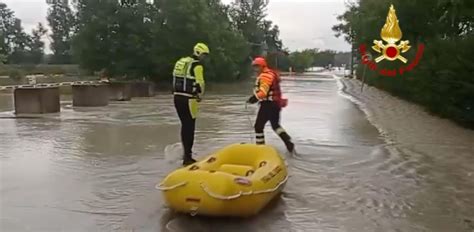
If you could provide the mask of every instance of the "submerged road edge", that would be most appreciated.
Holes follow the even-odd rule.
[[[421,106],[393,96],[386,92],[371,86],[367,86],[361,91],[362,84],[359,80],[349,79],[333,74],[333,78],[337,80],[340,95],[348,99],[357,105],[365,114],[370,123],[375,126],[380,133],[389,144],[398,143],[408,143],[448,145],[462,146],[471,147],[474,151],[474,131],[460,126],[449,120],[430,114]],[[429,135],[443,133],[442,137]]]
[[[338,89],[338,93],[343,97],[347,99],[356,105],[358,109],[362,111],[365,115],[370,124],[374,126],[378,131],[381,136],[387,144],[391,144],[395,142],[394,138],[390,137],[390,134],[384,128],[384,126],[378,123],[373,113],[367,106],[367,104],[364,100],[359,98],[355,92],[355,86],[351,85],[348,80],[342,77],[335,75],[331,76],[337,81]]]

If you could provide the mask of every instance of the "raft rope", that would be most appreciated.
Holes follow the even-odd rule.
[[[166,187],[163,186],[163,183],[159,183],[161,184],[155,186],[155,189],[163,191],[167,191],[175,189],[181,187],[185,186],[188,182],[186,181],[184,182],[178,183],[178,184]]]
[[[247,116],[247,117],[251,131],[249,134],[250,139],[251,143],[254,143],[253,128],[253,124],[251,119],[250,112],[248,108],[248,104],[246,101],[245,105],[245,109]]]
[[[222,195],[214,193],[201,182],[201,187],[203,190],[205,192],[211,197],[215,198],[219,200],[231,200],[236,199],[242,196],[259,195],[257,194],[271,193],[277,191],[282,185],[286,183],[289,177],[287,174],[284,179],[281,181],[273,188],[263,190],[253,191],[244,192],[240,191],[239,193],[233,195],[227,196]]]
[[[243,196],[258,195],[258,194],[271,193],[277,191],[282,185],[286,183],[290,175],[286,175],[284,179],[277,184],[274,188],[267,189],[255,191],[242,192],[242,191],[236,194],[228,196],[221,195],[213,192],[206,186],[201,181],[200,185],[204,192],[205,192],[211,197],[221,200],[231,200],[236,199]],[[175,189],[181,187],[185,186],[188,182],[183,182],[167,187],[163,187],[163,183],[160,184],[155,186],[156,189],[163,191],[167,191]]]

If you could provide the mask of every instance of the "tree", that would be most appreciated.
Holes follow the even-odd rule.
[[[91,71],[99,71],[105,68],[111,75],[115,75],[116,64],[115,49],[120,45],[116,39],[118,25],[117,20],[117,16],[120,5],[117,1],[78,0],[76,3],[76,11],[77,25],[76,34],[73,39],[72,46],[73,53],[82,68]]]
[[[47,31],[41,23],[38,23],[37,28],[33,29],[29,47],[30,47],[29,55],[30,57],[29,58],[30,62],[34,63],[35,64],[39,64],[43,60],[44,52],[44,45],[45,45],[42,39],[47,33]]]
[[[23,30],[21,25],[21,21],[14,16],[14,12],[9,9],[6,4],[0,2],[0,33],[2,34],[2,38],[0,43],[0,47],[1,53],[6,59],[6,63],[18,63],[24,60],[27,54],[27,47],[30,38],[28,36]]]
[[[248,44],[251,46],[251,52],[250,56],[253,57],[262,55],[267,48],[268,44],[267,45],[265,39],[264,23],[264,19],[266,16],[265,12],[269,1],[263,0],[238,0],[231,4],[230,12],[230,16],[235,27],[241,31]],[[268,21],[267,23],[269,28]]]
[[[217,81],[237,79],[246,76],[249,69],[248,65],[249,47],[240,31],[234,27],[229,18],[229,7],[216,0],[176,0],[170,1],[156,0],[151,4],[144,1],[128,1],[124,2],[108,1],[78,0],[76,4],[77,30],[73,43],[73,51],[81,66],[91,71],[106,69],[109,75],[115,77],[126,77],[131,79],[148,78],[156,81],[171,80],[171,75],[174,64],[179,57],[191,55],[193,47],[197,42],[203,42],[208,44],[211,50],[210,58],[206,64],[206,79]]]
[[[71,43],[73,35],[76,25],[76,20],[67,0],[46,0],[49,6],[47,19],[52,33],[50,36],[52,40],[51,49],[54,54],[52,60],[53,63],[67,64],[72,62],[71,57],[72,57],[71,50]]]
[[[272,21],[266,20],[263,23],[263,25],[264,41],[266,44],[269,52],[273,52],[282,51],[283,44],[279,37],[280,33],[279,28],[277,25],[272,25],[273,23]]]
[[[0,45],[0,62],[14,64],[37,64],[41,62],[44,51],[44,42],[41,40],[47,31],[41,23],[33,30],[31,36],[25,33],[21,24],[21,21],[14,16],[14,12],[9,9],[6,4],[0,2],[0,32],[1,36]]]
[[[6,62],[8,57],[11,53],[12,44],[13,36],[13,29],[15,21],[14,15],[12,10],[8,9],[6,4],[0,2],[0,39],[0,55],[2,55],[5,62]]]
[[[320,51],[314,50],[313,53],[313,61],[312,65],[314,66],[321,67],[326,67],[329,65],[334,65],[334,61],[336,52],[334,51],[328,50]]]
[[[472,73],[474,73],[474,58],[471,53],[474,49],[474,3],[470,0],[407,1],[397,0],[359,0],[357,3],[350,5],[347,11],[337,19],[342,22],[332,28],[338,36],[344,35],[346,39],[354,45],[366,44],[369,48],[375,39],[380,38],[380,30],[385,22],[390,4],[395,6],[397,15],[403,34],[403,40],[409,40],[412,47],[405,55],[408,59],[414,59],[418,44],[423,43],[427,47],[417,67],[410,72],[396,78],[383,77],[376,72],[367,72],[365,78],[368,84],[378,87],[403,98],[426,106],[430,111],[452,119],[461,124],[474,128],[474,79]],[[391,69],[400,67],[400,63],[383,61],[377,64],[379,69]],[[362,73],[363,65],[358,65],[358,73]]]
[[[224,5],[218,0],[207,0],[209,7],[209,18],[206,18],[207,28],[216,28],[210,36],[209,41],[210,46],[213,47],[213,54],[211,54],[211,59],[210,80],[220,81],[241,79],[248,76],[251,71],[248,58],[251,52],[250,48],[241,32],[233,27],[228,15],[228,7]],[[216,18],[216,21],[211,20]]]
[[[12,37],[11,46],[11,53],[9,56],[9,63],[13,63],[17,64],[19,63],[23,63],[28,60],[29,45],[31,44],[31,37],[30,37],[25,33],[21,24],[21,20],[15,18],[15,22],[11,32]]]
[[[203,42],[208,44],[211,50],[210,58],[208,61],[206,71],[206,79],[215,81],[230,80],[245,76],[249,69],[247,66],[248,62],[249,49],[247,44],[241,33],[231,24],[228,14],[228,7],[224,5],[218,0],[176,0],[172,1],[159,1],[157,6],[161,14],[155,16],[156,24],[153,37],[154,45],[154,54],[158,62],[156,66],[163,78],[171,80],[170,75],[175,62],[181,56],[191,55],[193,46],[198,42]]]
[[[291,52],[290,56],[291,66],[295,72],[303,72],[307,69],[311,67],[314,61],[314,56],[315,50],[313,49],[305,49],[307,50]]]
[[[335,36],[338,37],[343,36],[346,41],[351,44],[350,70],[351,76],[354,72],[354,60],[357,53],[357,47],[355,46],[357,33],[361,31],[356,27],[359,25],[357,22],[360,18],[359,9],[355,2],[346,3],[347,11],[337,17],[337,19],[342,23],[332,26],[332,30],[336,32]]]
[[[349,67],[350,65],[351,56],[350,52],[338,52],[334,57],[334,66],[340,67],[344,65],[345,67]]]

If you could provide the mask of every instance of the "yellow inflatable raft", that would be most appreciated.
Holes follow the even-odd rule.
[[[235,144],[226,147],[192,165],[173,171],[156,188],[162,191],[167,205],[172,209],[178,212],[211,216],[232,216],[245,217],[255,215],[271,201],[283,188],[288,178],[285,161],[273,147],[266,145],[242,144]]]

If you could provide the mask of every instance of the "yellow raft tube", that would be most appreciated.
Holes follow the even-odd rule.
[[[268,204],[283,188],[288,178],[286,163],[274,147],[266,145],[244,144],[233,144],[222,149],[195,164],[176,170],[169,174],[156,188],[162,191],[167,206],[176,211],[193,215],[249,217],[256,214]]]

